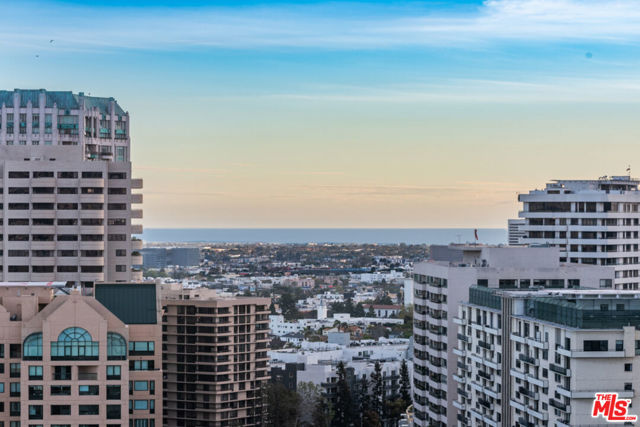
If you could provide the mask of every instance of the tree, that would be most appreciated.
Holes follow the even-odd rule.
[[[357,303],[354,309],[354,317],[365,317],[365,311],[363,306],[361,302]]]
[[[275,427],[296,427],[299,414],[298,409],[300,402],[300,398],[296,392],[289,390],[281,383],[271,383],[266,386],[267,404],[267,425]]]
[[[333,416],[333,412],[330,404],[321,394],[316,401],[314,407],[312,415],[312,427],[330,427]]]
[[[346,427],[352,425],[353,404],[350,390],[346,375],[346,370],[343,362],[339,361],[336,371],[338,376],[337,383],[337,395],[335,411],[335,416],[333,420],[333,425],[337,427]]]
[[[322,399],[321,391],[316,385],[311,382],[302,382],[297,385],[297,391],[300,398],[299,409],[299,426],[315,426],[314,417],[314,412],[317,406],[318,400]],[[326,427],[326,424],[322,425]]]
[[[298,318],[299,314],[298,310],[296,306],[296,300],[294,296],[291,292],[284,292],[280,297],[279,304],[280,302],[280,308],[283,315],[286,320],[294,320]]]
[[[359,421],[360,421],[359,425],[362,427],[366,427],[371,425],[365,422],[365,415],[371,408],[370,401],[369,397],[368,382],[366,375],[363,375],[358,384],[358,400],[357,404],[359,409]]]
[[[384,387],[382,373],[382,369],[379,361],[375,361],[374,370],[371,374],[372,396],[372,402],[371,406],[373,410],[382,420],[383,412]]]
[[[374,304],[370,304],[367,313],[367,317],[376,317],[375,311],[373,305]]]
[[[404,402],[405,408],[409,406],[412,402],[411,395],[411,385],[408,368],[406,361],[403,359],[401,364],[400,371],[400,397]]]

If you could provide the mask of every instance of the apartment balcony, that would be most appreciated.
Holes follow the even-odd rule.
[[[474,381],[471,381],[470,384],[471,388],[477,391],[495,399],[500,399],[501,397],[501,393],[496,390],[498,389],[490,388],[493,386],[487,385],[483,385]],[[491,384],[494,384],[494,381],[490,381]]]
[[[142,209],[132,209],[131,212],[131,218],[139,219],[143,218],[143,213]]]
[[[466,351],[464,349],[454,348],[453,351],[453,353],[460,357],[465,357],[466,355]]]
[[[494,335],[498,335],[499,333],[498,329],[494,328],[489,325],[484,325],[477,323],[472,323],[471,326],[474,329],[478,330]]]
[[[555,349],[558,354],[559,354],[566,357],[570,357],[572,356],[572,352],[568,349],[566,349],[558,344],[557,343]]]
[[[132,239],[131,242],[131,249],[134,250],[141,250],[143,247],[143,241],[138,239]]]
[[[34,203],[55,203],[56,201],[56,194],[32,194],[31,197],[31,202]]]
[[[105,199],[104,194],[80,194],[79,201],[82,203],[104,203]]]
[[[466,378],[463,376],[459,376],[455,374],[453,374],[453,379],[460,384],[465,384],[466,382]]]
[[[142,189],[143,187],[143,179],[139,178],[133,178],[135,179],[131,179],[131,188],[134,189]]]
[[[132,270],[131,275],[131,280],[134,281],[142,281],[143,279],[143,272],[140,270]]]
[[[479,347],[480,347],[487,350],[493,350],[493,344],[489,344],[491,343],[485,341],[479,340],[477,343]]]
[[[131,227],[131,234],[142,234],[143,232],[143,225],[141,224],[132,224]]]
[[[79,180],[76,178],[58,178],[57,181],[57,186],[60,187],[78,187],[79,185]]]
[[[538,366],[539,362],[536,358],[523,354],[519,354],[518,357],[519,360],[523,362],[534,366]]]
[[[467,319],[465,318],[454,317],[453,319],[453,323],[458,325],[463,326],[467,325]]]
[[[462,411],[466,410],[466,406],[465,404],[460,402],[456,400],[455,399],[452,403],[455,408]]]
[[[132,253],[131,258],[131,264],[134,265],[142,265],[143,263],[143,256],[138,253],[137,255],[134,253]]]
[[[550,362],[549,367],[551,371],[564,376],[570,377],[571,373],[570,369],[551,363]]]
[[[548,342],[544,342],[530,337],[523,337],[518,335],[514,333],[510,334],[510,339],[513,341],[524,344],[527,344],[536,348],[543,349],[545,350],[548,349]]]
[[[56,179],[47,177],[48,178],[32,178],[31,181],[31,187],[55,187],[56,185]]]
[[[104,265],[104,257],[80,257],[79,265],[84,266],[100,266]]]
[[[475,418],[482,421],[488,425],[492,427],[498,427],[499,423],[491,417],[484,415],[476,409],[471,407],[470,411],[471,415]]]
[[[80,226],[79,231],[80,229],[80,234],[104,234],[105,232],[105,227],[101,225],[91,225],[89,226]]]
[[[539,399],[539,394],[525,387],[520,386],[518,389],[519,393],[528,397],[532,399],[537,400]]]
[[[533,409],[529,407],[526,407],[526,413],[535,418],[542,421],[547,421],[548,419],[548,412],[541,412]]]
[[[457,336],[458,340],[460,340],[464,342],[469,342],[469,338],[466,335],[458,333]]]
[[[104,219],[105,217],[105,211],[103,210],[80,210],[79,213],[80,218],[100,219]],[[75,212],[77,211],[72,211]]]
[[[561,411],[566,413],[570,413],[571,411],[570,406],[552,398],[550,399],[549,400],[549,405]]]
[[[139,204],[143,203],[143,194],[139,193],[133,193],[135,194],[131,194],[131,203],[134,204]]]
[[[79,185],[82,187],[104,187],[105,183],[103,178],[80,178]]]
[[[105,245],[104,241],[80,241],[79,244],[80,250],[104,250],[105,246]]]

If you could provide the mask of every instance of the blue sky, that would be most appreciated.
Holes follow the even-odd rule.
[[[387,1],[351,2],[280,2],[128,1],[116,0],[107,2],[3,1],[3,24],[0,28],[0,78],[2,88],[45,88],[114,96],[132,115],[133,157],[137,174],[145,178],[145,224],[149,226],[432,226],[501,226],[517,212],[516,192],[542,186],[548,179],[622,173],[640,153],[638,146],[640,5],[637,1],[518,0],[401,2]]]

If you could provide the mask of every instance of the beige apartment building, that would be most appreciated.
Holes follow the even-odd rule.
[[[161,424],[162,416],[160,349],[155,347],[160,341],[159,301],[153,284],[98,284],[96,298],[82,295],[74,289],[69,295],[62,292],[65,283],[5,283],[0,283],[0,426],[119,426],[152,427]],[[137,310],[126,304],[119,309],[118,315],[106,308],[119,298],[136,302]]]
[[[269,298],[244,297],[226,298],[216,295],[215,290],[202,288],[183,290],[181,285],[162,285],[163,325],[164,417],[164,426],[262,426],[263,412],[261,389],[269,377],[269,359],[267,353],[269,346]]]
[[[0,235],[1,252],[0,281],[59,281],[91,287],[94,282],[128,282],[142,280],[140,248],[143,242],[131,237],[142,232],[142,224],[133,224],[132,220],[142,218],[142,210],[131,207],[142,202],[142,194],[131,192],[142,187],[142,180],[131,178],[129,116],[113,98],[103,98],[56,91],[16,89],[12,91],[0,91]]]

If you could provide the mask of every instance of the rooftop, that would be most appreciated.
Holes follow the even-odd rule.
[[[79,109],[83,101],[86,109],[96,108],[103,114],[110,114],[110,103],[115,99],[110,97],[103,97],[87,96],[82,92],[75,94],[70,91],[48,91],[44,89],[15,89],[12,91],[0,90],[0,106],[4,105],[11,108],[14,104],[14,94],[18,93],[19,99],[19,104],[21,108],[26,108],[29,103],[36,108],[40,108],[40,94],[45,93],[45,108],[52,108],[55,104],[58,108],[72,110]],[[115,102],[115,114],[120,115],[126,115],[125,111]]]

